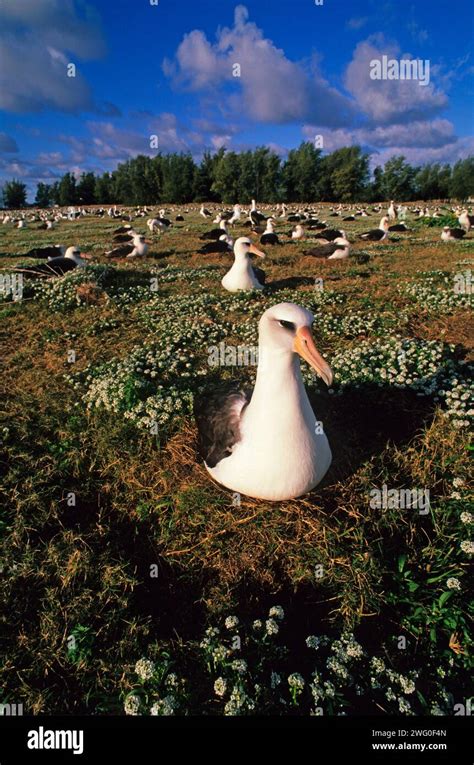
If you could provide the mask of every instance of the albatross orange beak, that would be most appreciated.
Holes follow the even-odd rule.
[[[258,256],[262,258],[266,258],[265,253],[259,250],[258,249],[255,245],[251,244],[249,248],[249,252]]]
[[[300,327],[297,331],[295,340],[293,346],[294,351],[300,355],[316,372],[324,381],[329,388],[333,381],[333,373],[330,367],[317,350],[314,341],[311,331],[308,327]]]

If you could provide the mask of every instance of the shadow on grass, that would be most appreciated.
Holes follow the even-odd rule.
[[[331,396],[326,392],[317,394],[309,391],[310,400],[317,417],[321,421],[330,443],[333,456],[333,462],[323,484],[346,479],[358,470],[362,463],[381,453],[389,442],[397,447],[409,443],[422,428],[431,421],[435,407],[433,399],[428,396],[419,396],[413,391],[373,385],[362,385],[358,388],[354,387],[347,388],[342,396]]]

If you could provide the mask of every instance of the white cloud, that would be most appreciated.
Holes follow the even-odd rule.
[[[444,92],[436,89],[432,82],[425,86],[421,86],[418,80],[373,80],[370,76],[370,62],[385,55],[389,59],[401,59],[411,58],[410,54],[402,54],[397,44],[386,43],[382,36],[378,35],[358,44],[345,74],[345,86],[355,99],[358,106],[372,121],[381,124],[408,122],[415,120],[425,120],[439,113],[447,104],[447,98]]]
[[[22,112],[32,112],[51,109],[67,112],[101,109],[94,102],[90,87],[80,72],[80,61],[101,57],[105,49],[96,12],[91,6],[81,0],[75,3],[71,0],[21,0],[21,2],[8,2],[0,4],[0,43],[2,50],[2,63],[0,77],[0,107],[7,111]],[[76,77],[67,77],[67,63],[76,64]]]
[[[393,146],[435,148],[440,148],[455,143],[457,139],[454,132],[454,125],[447,119],[436,119],[432,121],[417,121],[407,124],[387,125],[367,128],[327,130],[320,126],[307,125],[303,126],[303,135],[310,140],[314,140],[316,135],[323,135],[324,151],[331,151],[345,146],[357,144],[374,148],[383,148]]]
[[[248,10],[242,4],[235,9],[234,24],[232,28],[219,28],[215,43],[210,43],[203,31],[195,30],[184,36],[173,61],[165,60],[163,66],[164,73],[170,77],[174,86],[196,92],[214,90],[225,84],[235,86],[235,94],[215,98],[222,109],[249,119],[261,122],[286,123],[301,120],[317,119],[323,125],[342,125],[351,117],[352,109],[349,100],[329,84],[320,73],[314,57],[311,71],[307,71],[301,64],[289,60],[283,51],[274,45],[253,22],[248,21]],[[236,72],[235,65],[240,66],[240,76],[233,76]]]

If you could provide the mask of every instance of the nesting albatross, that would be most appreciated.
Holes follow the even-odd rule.
[[[316,349],[311,331],[314,316],[309,311],[293,303],[281,303],[266,310],[259,321],[259,361],[255,386],[252,393],[243,391],[237,384],[208,397],[196,397],[195,414],[199,433],[200,453],[211,476],[219,483],[235,492],[259,499],[282,501],[298,497],[310,491],[321,482],[331,463],[332,455],[326,435],[321,431],[307,396],[301,374],[298,355],[307,361],[329,387],[334,377],[331,369]]]
[[[231,292],[236,292],[242,290],[260,290],[264,288],[265,274],[261,269],[254,268],[251,261],[250,254],[254,254],[264,259],[265,254],[256,248],[248,237],[239,237],[234,244],[234,263],[229,271],[226,273],[221,282],[222,286],[227,290]]]

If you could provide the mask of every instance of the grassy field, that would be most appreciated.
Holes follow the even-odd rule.
[[[194,211],[153,242],[147,259],[111,263],[103,257],[118,222],[94,217],[60,222],[53,232],[0,226],[1,269],[22,263],[21,254],[37,244],[76,244],[94,256],[94,266],[38,288],[25,287],[23,300],[0,304],[2,353],[1,510],[1,702],[23,703],[27,712],[106,714],[129,712],[227,714],[453,713],[468,700],[469,632],[467,572],[470,558],[468,419],[473,406],[467,382],[473,337],[469,295],[454,293],[454,277],[473,268],[474,240],[441,243],[439,227],[413,221],[413,229],[378,245],[356,240],[356,233],[378,226],[379,215],[342,224],[354,245],[348,261],[322,263],[301,255],[308,243],[266,248],[267,287],[263,294],[228,295],[219,284],[232,257],[198,255],[199,234],[212,227]],[[333,464],[322,485],[302,499],[277,504],[238,497],[212,482],[197,455],[192,395],[217,379],[254,379],[255,367],[210,367],[207,350],[223,341],[230,345],[255,345],[258,318],[269,305],[287,300],[307,306],[315,313],[314,334],[318,348],[336,372],[331,392],[305,369],[308,392],[333,450]],[[384,487],[429,490],[429,509],[373,508],[370,491]],[[133,222],[144,232],[145,218]]]

